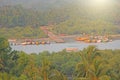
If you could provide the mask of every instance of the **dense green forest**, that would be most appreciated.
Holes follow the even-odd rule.
[[[45,35],[44,32],[38,27],[34,27],[36,28],[29,26],[25,26],[27,27],[22,28],[24,27],[19,27],[9,28],[5,28],[5,27],[0,29],[0,36],[2,37],[11,38],[15,38],[19,39],[24,38],[38,38],[47,37],[46,33]]]
[[[8,42],[7,39],[3,38],[0,38],[0,80],[119,80],[120,78],[120,50],[100,50],[98,49],[94,46],[89,46],[89,47],[77,52],[66,52],[64,49],[63,51],[50,53],[46,51],[38,54],[35,53],[27,54],[25,52],[19,51],[12,51],[11,47],[10,47]]]
[[[48,26],[52,25],[53,27],[52,31],[57,34],[62,34],[60,33],[69,34],[74,34],[87,33],[108,34],[119,34],[120,32],[120,16],[120,12],[119,10],[120,6],[116,4],[114,7],[115,8],[107,8],[104,10],[100,12],[95,9],[90,9],[87,7],[80,5],[79,6],[75,4],[71,4],[69,5],[65,5],[61,7],[56,7],[58,8],[53,7],[49,9],[45,10],[41,9],[37,9],[37,10],[33,8],[26,8],[21,5],[9,5],[1,6],[0,9],[0,33],[5,35],[5,37],[9,38],[10,37],[14,37],[12,36],[14,33],[14,28],[18,33],[15,34],[17,35],[21,35],[18,37],[45,37],[45,36],[42,31],[38,29],[41,25],[42,26]],[[26,27],[32,27],[36,35],[29,33],[31,31],[29,30],[25,32],[24,31]],[[5,30],[9,31],[9,35],[6,34],[6,31],[3,31]],[[20,32],[19,34],[19,30],[22,29],[23,30],[21,34]],[[17,27],[21,28],[17,30],[16,27],[19,28]],[[37,32],[36,29],[37,29],[39,30]],[[15,38],[18,36],[14,36]],[[25,35],[28,34],[28,36]]]

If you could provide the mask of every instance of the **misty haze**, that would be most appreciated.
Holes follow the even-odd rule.
[[[120,38],[120,0],[0,0],[0,80],[119,80],[120,78]]]

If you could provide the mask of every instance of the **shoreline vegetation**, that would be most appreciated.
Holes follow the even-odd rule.
[[[4,38],[0,38],[0,79],[5,80],[84,80],[119,80],[120,78],[120,63],[119,65],[120,57],[120,49],[112,50],[111,49],[107,50],[100,50],[93,46],[92,45],[80,51],[76,52],[66,52],[65,50],[58,52],[53,52],[52,54],[46,51],[38,54],[34,53],[28,54],[24,52],[20,51],[12,51],[10,47],[9,42]]]

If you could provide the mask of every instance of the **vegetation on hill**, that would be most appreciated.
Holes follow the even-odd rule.
[[[39,27],[34,28],[34,27],[27,26],[25,27],[18,27],[10,28],[6,28],[4,27],[0,29],[0,36],[8,38],[13,38],[14,40],[14,38],[18,39],[25,38],[43,38],[44,36],[44,38],[48,36],[45,34],[44,33]]]
[[[31,53],[33,54],[27,54],[23,52],[15,51],[11,51],[11,49],[9,45],[7,40],[4,38],[0,38],[0,79],[3,80],[68,80],[68,78],[72,78],[72,80],[113,80],[119,80],[120,78],[120,61],[119,63],[120,59],[120,50],[100,50],[98,49],[94,46],[90,46],[81,51],[75,52],[67,52],[63,50],[64,51],[58,52],[53,52],[52,54],[46,51],[39,54]]]
[[[14,29],[14,27],[19,27],[17,26],[24,28],[29,26],[30,28],[31,26],[34,28],[46,25],[48,26],[52,25],[53,27],[52,31],[57,34],[62,34],[60,33],[69,34],[78,34],[83,33],[94,34],[119,34],[120,32],[120,20],[119,16],[120,12],[119,10],[120,6],[116,4],[113,8],[106,8],[106,9],[102,11],[98,11],[95,9],[91,9],[88,7],[82,5],[70,4],[68,6],[68,4],[61,7],[56,7],[58,8],[53,7],[49,9],[46,10],[42,9],[36,9],[38,10],[31,8],[32,9],[28,8],[22,7],[22,5],[11,5],[1,6],[0,9],[0,32],[3,32],[1,33],[6,34],[6,32],[2,31],[3,28]],[[30,34],[30,37],[39,37],[32,34]],[[27,37],[21,34],[19,35],[22,35],[18,37]],[[9,33],[10,35],[8,37],[14,33],[10,32]],[[41,32],[40,35],[44,36]],[[32,30],[35,32],[35,29]],[[23,34],[27,34],[25,33],[23,32]],[[19,32],[19,29],[18,31],[15,32]],[[37,35],[39,35],[38,32]],[[15,33],[18,34],[20,33]]]

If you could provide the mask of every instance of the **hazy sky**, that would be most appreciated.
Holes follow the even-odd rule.
[[[0,0],[0,6],[3,5],[8,5],[12,4],[13,5],[20,4],[26,7],[31,7],[29,8],[34,7],[34,8],[37,7],[42,7],[51,6],[55,7],[59,6],[60,7],[64,5],[78,4],[76,5],[80,6],[78,5],[83,5],[88,6],[92,8],[102,8],[111,7],[112,9],[111,5],[112,6],[116,5],[116,3],[120,3],[120,0]]]

